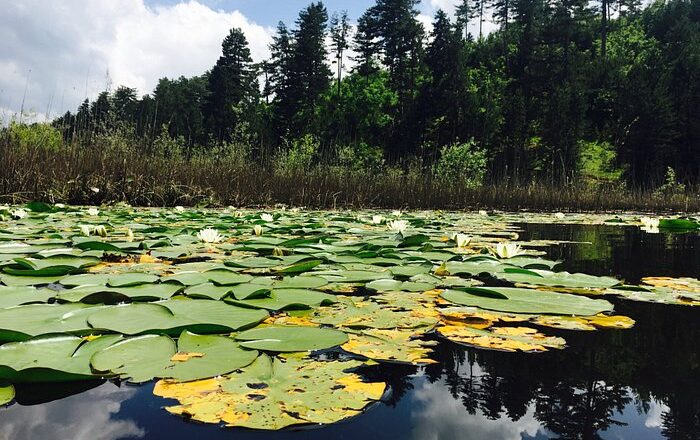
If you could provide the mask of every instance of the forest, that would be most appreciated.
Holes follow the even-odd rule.
[[[569,181],[582,172],[603,180],[622,177],[637,185],[660,183],[671,167],[682,180],[695,181],[700,172],[700,2],[685,0],[658,1],[643,9],[639,0],[589,2],[580,0],[462,0],[452,21],[444,11],[436,13],[430,33],[418,21],[417,0],[379,0],[353,24],[344,12],[330,14],[320,1],[302,10],[293,28],[279,22],[269,61],[253,63],[245,36],[234,28],[222,43],[222,55],[212,69],[198,77],[162,78],[153,93],[139,97],[137,90],[126,87],[101,93],[93,102],[85,101],[75,113],[67,113],[53,123],[69,137],[79,136],[89,142],[90,135],[119,126],[133,127],[137,136],[153,140],[164,132],[188,148],[222,143],[244,144],[253,156],[300,145],[371,166],[383,160],[415,160],[429,166],[456,145],[468,145],[452,155],[471,155],[477,169],[484,161],[490,179]],[[467,32],[471,22],[482,28],[485,20],[496,20],[500,29],[487,35]]]

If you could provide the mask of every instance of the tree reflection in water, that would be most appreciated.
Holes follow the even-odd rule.
[[[626,424],[619,418],[628,405],[635,404],[640,413],[649,413],[651,400],[660,402],[669,408],[659,417],[663,436],[674,439],[700,439],[700,368],[698,346],[700,327],[696,323],[695,311],[678,307],[661,307],[657,305],[623,303],[616,306],[621,312],[635,317],[638,325],[631,331],[604,331],[593,333],[562,333],[571,344],[567,349],[538,355],[493,352],[463,348],[453,344],[441,344],[436,352],[440,363],[425,368],[430,382],[443,380],[453,397],[461,402],[469,414],[481,413],[491,419],[507,418],[515,422],[525,415],[534,403],[535,419],[552,434],[568,439],[600,439],[605,430]]]

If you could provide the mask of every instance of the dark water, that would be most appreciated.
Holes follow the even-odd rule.
[[[161,407],[167,402],[152,395],[152,385],[143,387],[117,386],[109,382],[72,385],[19,387],[17,404],[0,411],[0,440],[66,439],[71,440],[162,439],[253,439],[257,440],[336,439],[413,439],[417,440],[582,438],[587,439],[700,439],[700,309],[625,302],[617,302],[616,310],[637,320],[634,330],[584,333],[564,332],[569,348],[539,355],[513,354],[468,349],[449,343],[440,343],[435,357],[441,362],[423,369],[399,366],[376,366],[364,371],[369,378],[385,380],[393,390],[388,400],[372,407],[364,415],[329,427],[269,433],[227,429],[190,423],[167,414]],[[565,270],[619,276],[632,283],[644,276],[700,276],[700,237],[696,235],[647,235],[634,228],[523,225],[522,239],[551,239],[585,241],[591,244],[565,244],[548,249],[550,256],[565,259]]]

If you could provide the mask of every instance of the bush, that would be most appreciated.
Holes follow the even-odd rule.
[[[363,142],[355,146],[344,146],[339,148],[337,152],[337,161],[339,166],[345,170],[360,171],[377,171],[382,169],[384,165],[384,157],[382,148],[370,146]]]
[[[583,178],[585,183],[594,185],[614,183],[621,183],[624,171],[616,166],[617,155],[614,146],[607,142],[597,142],[579,141],[577,169],[579,175]]]
[[[656,197],[666,197],[683,194],[686,190],[686,186],[683,184],[678,182],[675,170],[668,166],[665,177],[664,182],[655,192]]]
[[[447,182],[453,184],[461,185],[472,188],[482,186],[487,168],[487,160],[485,151],[479,148],[473,139],[468,142],[455,144],[441,148],[441,156],[437,163],[433,166],[433,173],[436,178]]]
[[[274,161],[275,172],[285,174],[297,171],[309,170],[312,166],[315,158],[320,148],[320,141],[313,135],[307,134],[300,138],[295,140],[288,146],[287,150],[278,154]]]
[[[16,144],[23,148],[32,147],[39,147],[56,152],[62,145],[62,136],[60,131],[49,124],[43,123],[24,124],[16,122],[12,122],[9,127],[9,135],[15,139]]]

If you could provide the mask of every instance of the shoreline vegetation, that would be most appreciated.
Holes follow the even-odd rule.
[[[311,162],[305,159],[291,160],[287,155],[255,160],[246,157],[242,151],[230,150],[191,152],[187,155],[177,150],[149,151],[112,136],[96,138],[93,147],[86,148],[76,144],[62,145],[58,148],[46,148],[45,143],[23,144],[6,132],[0,139],[0,203],[18,204],[33,201],[79,205],[97,205],[124,202],[137,206],[169,206],[246,207],[282,205],[322,209],[326,208],[449,209],[494,209],[510,211],[633,211],[691,213],[700,211],[700,190],[670,181],[654,190],[631,189],[614,182],[583,181],[566,185],[546,182],[521,185],[502,183],[476,185],[462,179],[452,179],[422,170],[417,164],[381,165],[370,168],[353,167],[336,161]]]
[[[121,85],[113,90],[108,77],[103,92],[47,123],[34,123],[22,112],[10,121],[0,121],[0,202],[44,201],[77,204],[127,202],[136,206],[248,206],[281,204],[314,208],[488,209],[512,210],[700,212],[700,1],[683,0],[572,2],[533,0],[500,1],[460,0],[454,16],[438,10],[431,25],[420,22],[418,0],[378,0],[357,18],[340,11],[331,13],[321,1],[308,4],[290,27],[280,22],[272,39],[269,59],[254,63],[244,31],[233,27],[222,41],[220,57],[209,70],[196,77],[161,78],[150,93]],[[499,27],[492,32],[474,33],[475,26],[492,18]]]

